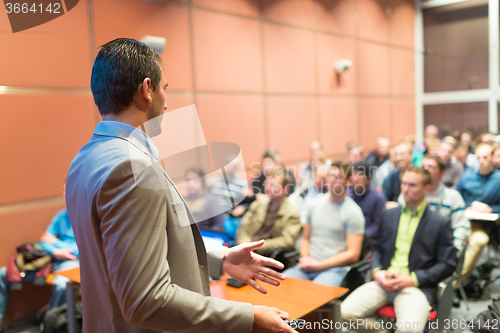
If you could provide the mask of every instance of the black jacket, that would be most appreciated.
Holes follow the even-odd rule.
[[[440,215],[426,208],[414,236],[411,247],[409,257],[409,271],[415,273],[418,279],[419,287],[427,297],[431,305],[436,309],[437,301],[437,289],[438,283],[452,274],[455,268],[456,262],[456,250],[453,244],[453,237],[450,219]],[[382,215],[382,222],[379,231],[378,240],[374,248],[372,259],[372,268],[388,269],[395,252],[395,246],[402,206],[384,211]]]

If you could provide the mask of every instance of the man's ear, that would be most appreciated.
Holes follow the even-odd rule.
[[[144,98],[150,102],[152,102],[152,98],[153,88],[152,83],[150,78],[145,78],[140,88],[140,95],[143,99]]]

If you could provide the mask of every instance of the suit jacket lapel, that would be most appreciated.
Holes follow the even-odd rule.
[[[402,207],[398,205],[399,213],[395,215],[395,221],[390,225],[391,229],[391,238],[387,241],[390,245],[389,250],[389,258],[393,258],[394,257],[396,244],[397,235],[399,227],[399,222],[402,211]],[[389,261],[387,268],[391,265]]]
[[[422,234],[425,229],[426,223],[427,225],[427,220],[426,216],[429,208],[427,207],[426,207],[422,216],[420,220],[416,231],[414,236],[410,250],[410,256],[411,256],[414,246],[416,242]]]

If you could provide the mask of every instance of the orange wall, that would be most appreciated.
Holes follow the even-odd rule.
[[[195,103],[208,141],[229,141],[241,145],[246,165],[258,160],[267,146],[275,146],[289,165],[307,158],[309,141],[316,139],[322,141],[327,155],[339,154],[347,140],[355,140],[368,148],[373,147],[376,136],[384,135],[395,141],[415,132],[414,109],[413,32],[414,20],[413,2],[409,0],[205,0],[166,1],[111,0],[81,0],[73,10],[49,23],[12,35],[5,11],[0,11],[0,87],[0,124],[0,150],[2,154],[0,196],[0,266],[5,264],[13,248],[22,241],[37,240],[53,215],[62,208],[61,187],[72,159],[89,137],[98,120],[89,87],[91,67],[98,46],[117,37],[142,38],[145,34],[167,38],[167,46],[162,56],[169,87],[167,103],[173,109]],[[352,60],[354,64],[338,81],[332,67],[333,61],[344,58]]]

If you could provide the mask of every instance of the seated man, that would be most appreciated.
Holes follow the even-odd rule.
[[[307,223],[304,227],[300,250],[300,257],[298,265],[284,271],[284,275],[290,277],[311,280],[317,283],[335,286],[340,286],[346,272],[345,267],[360,260],[365,224],[365,220],[361,209],[350,197],[346,195],[347,181],[352,172],[350,164],[346,161],[338,160],[333,162],[328,172],[327,177],[329,192],[318,195],[310,205],[307,216]]]
[[[439,147],[438,154],[444,161],[446,165],[446,168],[441,180],[444,185],[455,190],[458,183],[464,172],[464,168],[460,162],[455,162],[451,161],[451,157],[453,156],[454,148],[453,144],[447,141],[443,141]]]
[[[409,144],[402,142],[395,146],[394,151],[395,162],[394,163],[396,168],[384,179],[382,187],[383,193],[387,201],[386,208],[393,208],[397,206],[397,200],[401,192],[401,175],[406,169],[412,165],[412,148]]]
[[[457,186],[457,191],[463,196],[467,210],[488,213],[500,213],[500,170],[496,170],[492,161],[492,148],[489,144],[480,143],[476,148],[475,152],[479,162],[479,170],[475,172],[468,172],[462,177]],[[482,227],[480,222],[471,221],[471,234],[469,238],[469,243],[465,258],[462,274],[462,279],[466,279],[469,275],[479,259],[484,248],[489,243],[489,237]]]
[[[347,297],[341,305],[342,318],[346,321],[368,318],[363,322],[368,326],[358,327],[358,331],[373,327],[372,317],[381,308],[390,304],[394,304],[398,325],[412,322],[412,327],[404,330],[404,332],[423,332],[432,308],[436,306],[438,283],[452,274],[456,264],[456,251],[454,247],[450,220],[428,209],[424,194],[431,189],[431,176],[427,170],[412,166],[403,172],[401,188],[405,204],[383,212],[380,236],[372,255],[372,272],[374,281],[364,284]]]
[[[422,164],[422,168],[426,169],[431,175],[431,186],[429,191],[425,196],[431,210],[450,219],[454,238],[454,244],[457,249],[460,249],[467,244],[470,233],[470,223],[465,213],[465,204],[463,198],[457,191],[447,187],[443,184],[442,179],[446,169],[446,163],[441,157],[434,155],[426,155],[423,160]],[[404,200],[402,194],[397,201],[404,206]]]
[[[382,213],[385,208],[385,200],[382,195],[371,189],[370,188],[372,169],[377,169],[365,161],[361,161],[354,164],[351,180],[352,182],[352,186],[349,190],[349,195],[360,207],[365,218],[365,234],[374,240],[376,240],[381,220]]]
[[[42,236],[39,243],[47,253],[53,256],[51,272],[61,270],[73,268],[79,266],[78,258],[79,254],[72,227],[68,215],[67,210],[63,209],[55,215],[47,229]],[[7,278],[7,271],[5,266],[0,269],[0,333],[4,313],[6,309],[11,288]],[[65,290],[68,279],[62,276],[56,275],[53,284],[53,291],[50,303],[50,309],[64,304],[65,300]],[[34,275],[28,274],[23,281],[30,281],[34,279]]]
[[[236,240],[237,244],[248,243],[257,240],[265,239],[266,241],[263,246],[256,250],[259,254],[269,256],[275,251],[292,251],[301,231],[301,225],[299,215],[299,210],[297,206],[289,202],[284,189],[291,182],[286,174],[280,171],[276,171],[267,175],[265,183],[265,189],[267,196],[261,197],[252,203],[248,211],[243,217],[241,224],[236,235]]]

